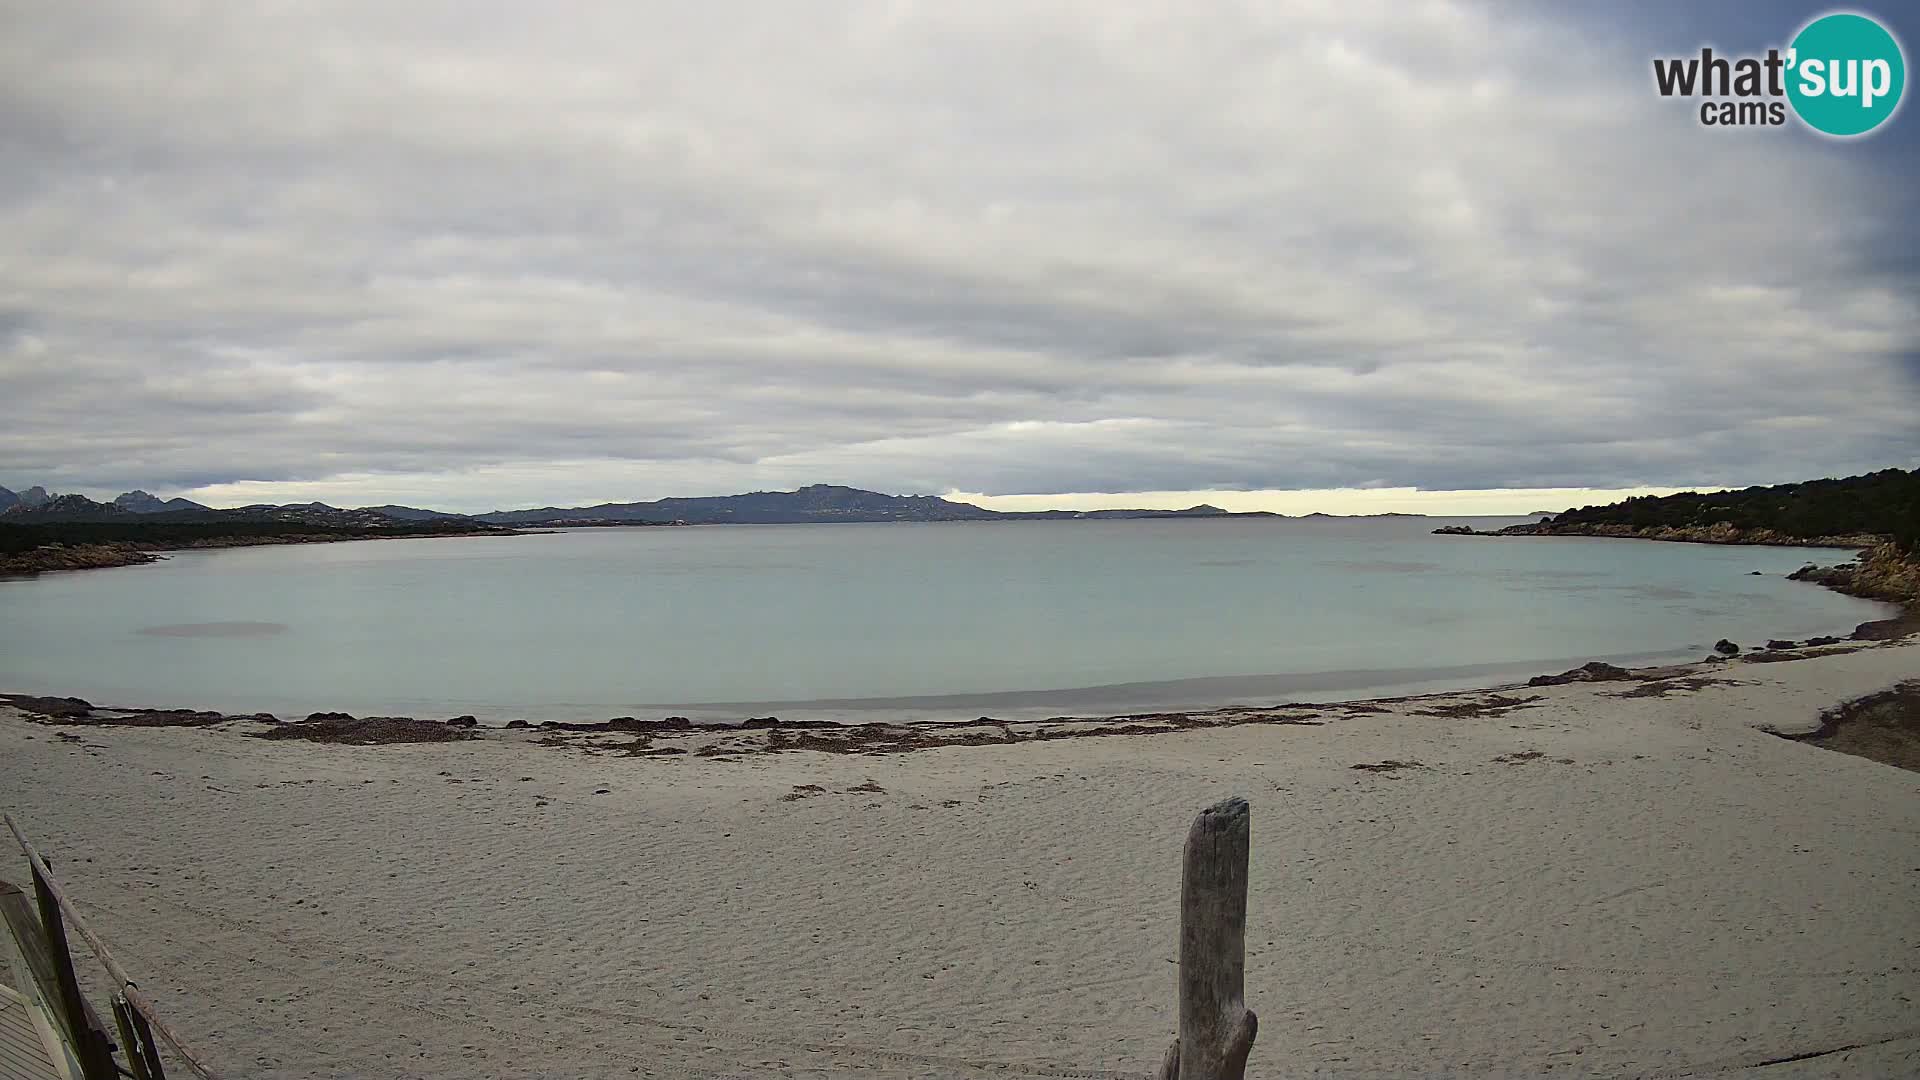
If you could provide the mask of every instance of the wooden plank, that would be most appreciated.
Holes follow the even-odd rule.
[[[66,1017],[67,1029],[75,1038],[70,1045],[87,1080],[119,1080],[112,1058],[110,1041],[79,989],[59,903],[39,865],[32,867],[32,877],[41,926],[54,966],[59,996],[50,999]]]
[[[51,1057],[52,1048],[47,1045],[24,1000],[9,995],[0,999],[0,1080],[62,1080],[65,1071]]]
[[[51,1016],[63,1041],[72,1048],[90,1080],[97,1076],[104,1080],[113,1080],[111,1042],[91,1005],[80,996],[69,958],[64,966],[59,961],[65,950],[55,953],[55,943],[34,910],[34,905],[18,887],[0,880],[0,917],[6,922],[47,1007],[45,1011]],[[72,997],[64,997],[70,984]],[[74,1027],[76,1015],[80,1026]]]
[[[1190,828],[1184,851],[1179,976],[1178,1037],[1161,1064],[1159,1080],[1244,1080],[1245,1065],[1257,1032],[1257,1018],[1244,1004],[1245,925],[1250,847],[1250,809],[1246,801],[1235,796],[1202,811]]]

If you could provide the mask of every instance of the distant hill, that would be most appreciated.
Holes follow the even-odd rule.
[[[164,499],[142,490],[129,491],[104,504],[77,495],[51,496],[39,486],[17,494],[0,487],[0,514],[32,515],[9,520],[109,520],[119,513],[188,521],[175,515],[217,515],[226,520],[302,521],[338,527],[373,528],[384,522],[573,526],[596,525],[766,524],[849,522],[1043,521],[1175,518],[1279,518],[1287,516],[1268,512],[1234,513],[1206,503],[1182,509],[1137,509],[998,511],[934,496],[899,496],[838,485],[816,484],[789,491],[762,491],[724,496],[671,498],[570,507],[551,506],[467,515],[393,504],[346,510],[323,503],[259,504],[216,510],[183,498]],[[1374,514],[1372,518],[1419,517],[1407,514]]]
[[[916,521],[984,520],[1002,516],[994,512],[929,496],[894,496],[834,485],[813,485],[790,492],[758,492],[729,496],[661,499],[649,502],[611,503],[572,508],[551,507],[477,515],[478,520],[499,524],[530,524],[572,520],[637,521],[664,523],[679,521],[691,524]]]
[[[397,505],[388,504],[361,508],[362,511],[379,514],[395,520],[412,521],[451,520],[464,519],[468,516],[431,510]]]
[[[17,506],[35,507],[43,504],[50,498],[44,488],[35,486],[18,493],[0,486],[0,514]]]
[[[206,506],[181,497],[164,501],[149,493],[138,489],[122,494],[114,499],[113,505],[129,512],[143,514],[187,510],[209,510]]]
[[[1177,517],[1274,516],[1270,514],[1236,515],[1205,504],[1181,510],[1117,510],[1016,512],[996,511],[932,496],[898,496],[824,483],[786,492],[763,491],[729,496],[660,499],[651,502],[611,503],[572,508],[549,507],[478,515],[476,520],[497,524],[553,524],[591,521],[705,524],[753,524],[845,522],[938,522]]]
[[[152,552],[180,549],[422,536],[510,535],[513,531],[467,519],[404,521],[364,510],[342,510],[315,504],[284,507],[261,506],[229,510],[197,509],[140,512],[74,495],[58,495],[37,506],[15,505],[0,514],[0,575],[135,564],[153,560]]]
[[[1662,497],[1639,497],[1603,506],[1588,506],[1564,511],[1550,523],[1513,526],[1500,532],[1518,534],[1622,536],[1729,543],[1804,543],[1823,540],[1865,543],[1889,539],[1901,551],[1914,551],[1920,543],[1920,472],[1894,468],[1858,476],[1709,493],[1688,492]]]
[[[194,525],[199,533],[239,524],[296,525],[324,530],[359,532],[391,532],[397,529],[444,524],[472,531],[485,531],[491,526],[459,515],[441,515],[423,519],[402,519],[366,509],[339,509],[320,502],[287,505],[257,504],[231,509],[211,509],[184,499],[170,500],[156,508],[129,509],[123,496],[112,503],[103,503],[75,494],[55,495],[39,505],[17,504],[0,514],[0,524],[16,526],[81,523],[119,523],[152,527],[182,525]],[[153,506],[135,499],[134,506]]]

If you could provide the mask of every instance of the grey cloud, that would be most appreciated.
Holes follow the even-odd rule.
[[[170,492],[244,481],[305,482],[332,493],[418,491],[432,504],[482,509],[529,492],[632,498],[833,480],[893,490],[1017,492],[1404,485],[1445,488],[1741,483],[1920,462],[1920,282],[1900,179],[1796,132],[1706,133],[1646,92],[1643,57],[1536,12],[1360,1],[1284,11],[1176,3],[975,10],[961,5],[585,4],[563,20],[530,3],[299,6],[270,19],[241,6],[185,18],[168,4],[35,5],[12,15],[0,52],[0,392],[9,402],[0,481]]]

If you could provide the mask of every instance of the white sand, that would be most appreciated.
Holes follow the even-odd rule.
[[[1156,1064],[1172,1032],[1179,844],[1195,810],[1230,793],[1255,806],[1247,1000],[1262,1018],[1249,1075],[1895,1076],[1920,1074],[1920,775],[1770,736],[1756,726],[1808,727],[1821,708],[1920,673],[1920,642],[1797,662],[1729,666],[1738,681],[1662,698],[1616,699],[1622,683],[1548,688],[1541,706],[1477,720],[1406,715],[1430,701],[1310,727],[1259,727],[866,757],[800,752],[738,760],[591,757],[577,750],[498,742],[364,748],[259,741],[220,731],[56,728],[0,715],[0,798],[44,844],[94,923],[182,1029],[234,1076],[1141,1076]],[[1391,758],[1427,766],[1385,775],[1350,768]],[[830,793],[783,801],[801,783]],[[843,793],[870,780],[885,793]]]

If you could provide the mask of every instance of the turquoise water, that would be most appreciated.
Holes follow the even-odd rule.
[[[425,539],[182,552],[159,564],[0,582],[0,690],[78,695],[103,703],[303,714],[311,710],[548,719],[679,713],[699,717],[1023,716],[1310,699],[1496,682],[1593,660],[1697,659],[1721,636],[1743,642],[1845,633],[1883,608],[1780,577],[1813,557],[1838,562],[1839,552],[1574,539],[1481,539],[1429,535],[1445,518],[704,527],[586,530],[506,538]]]

